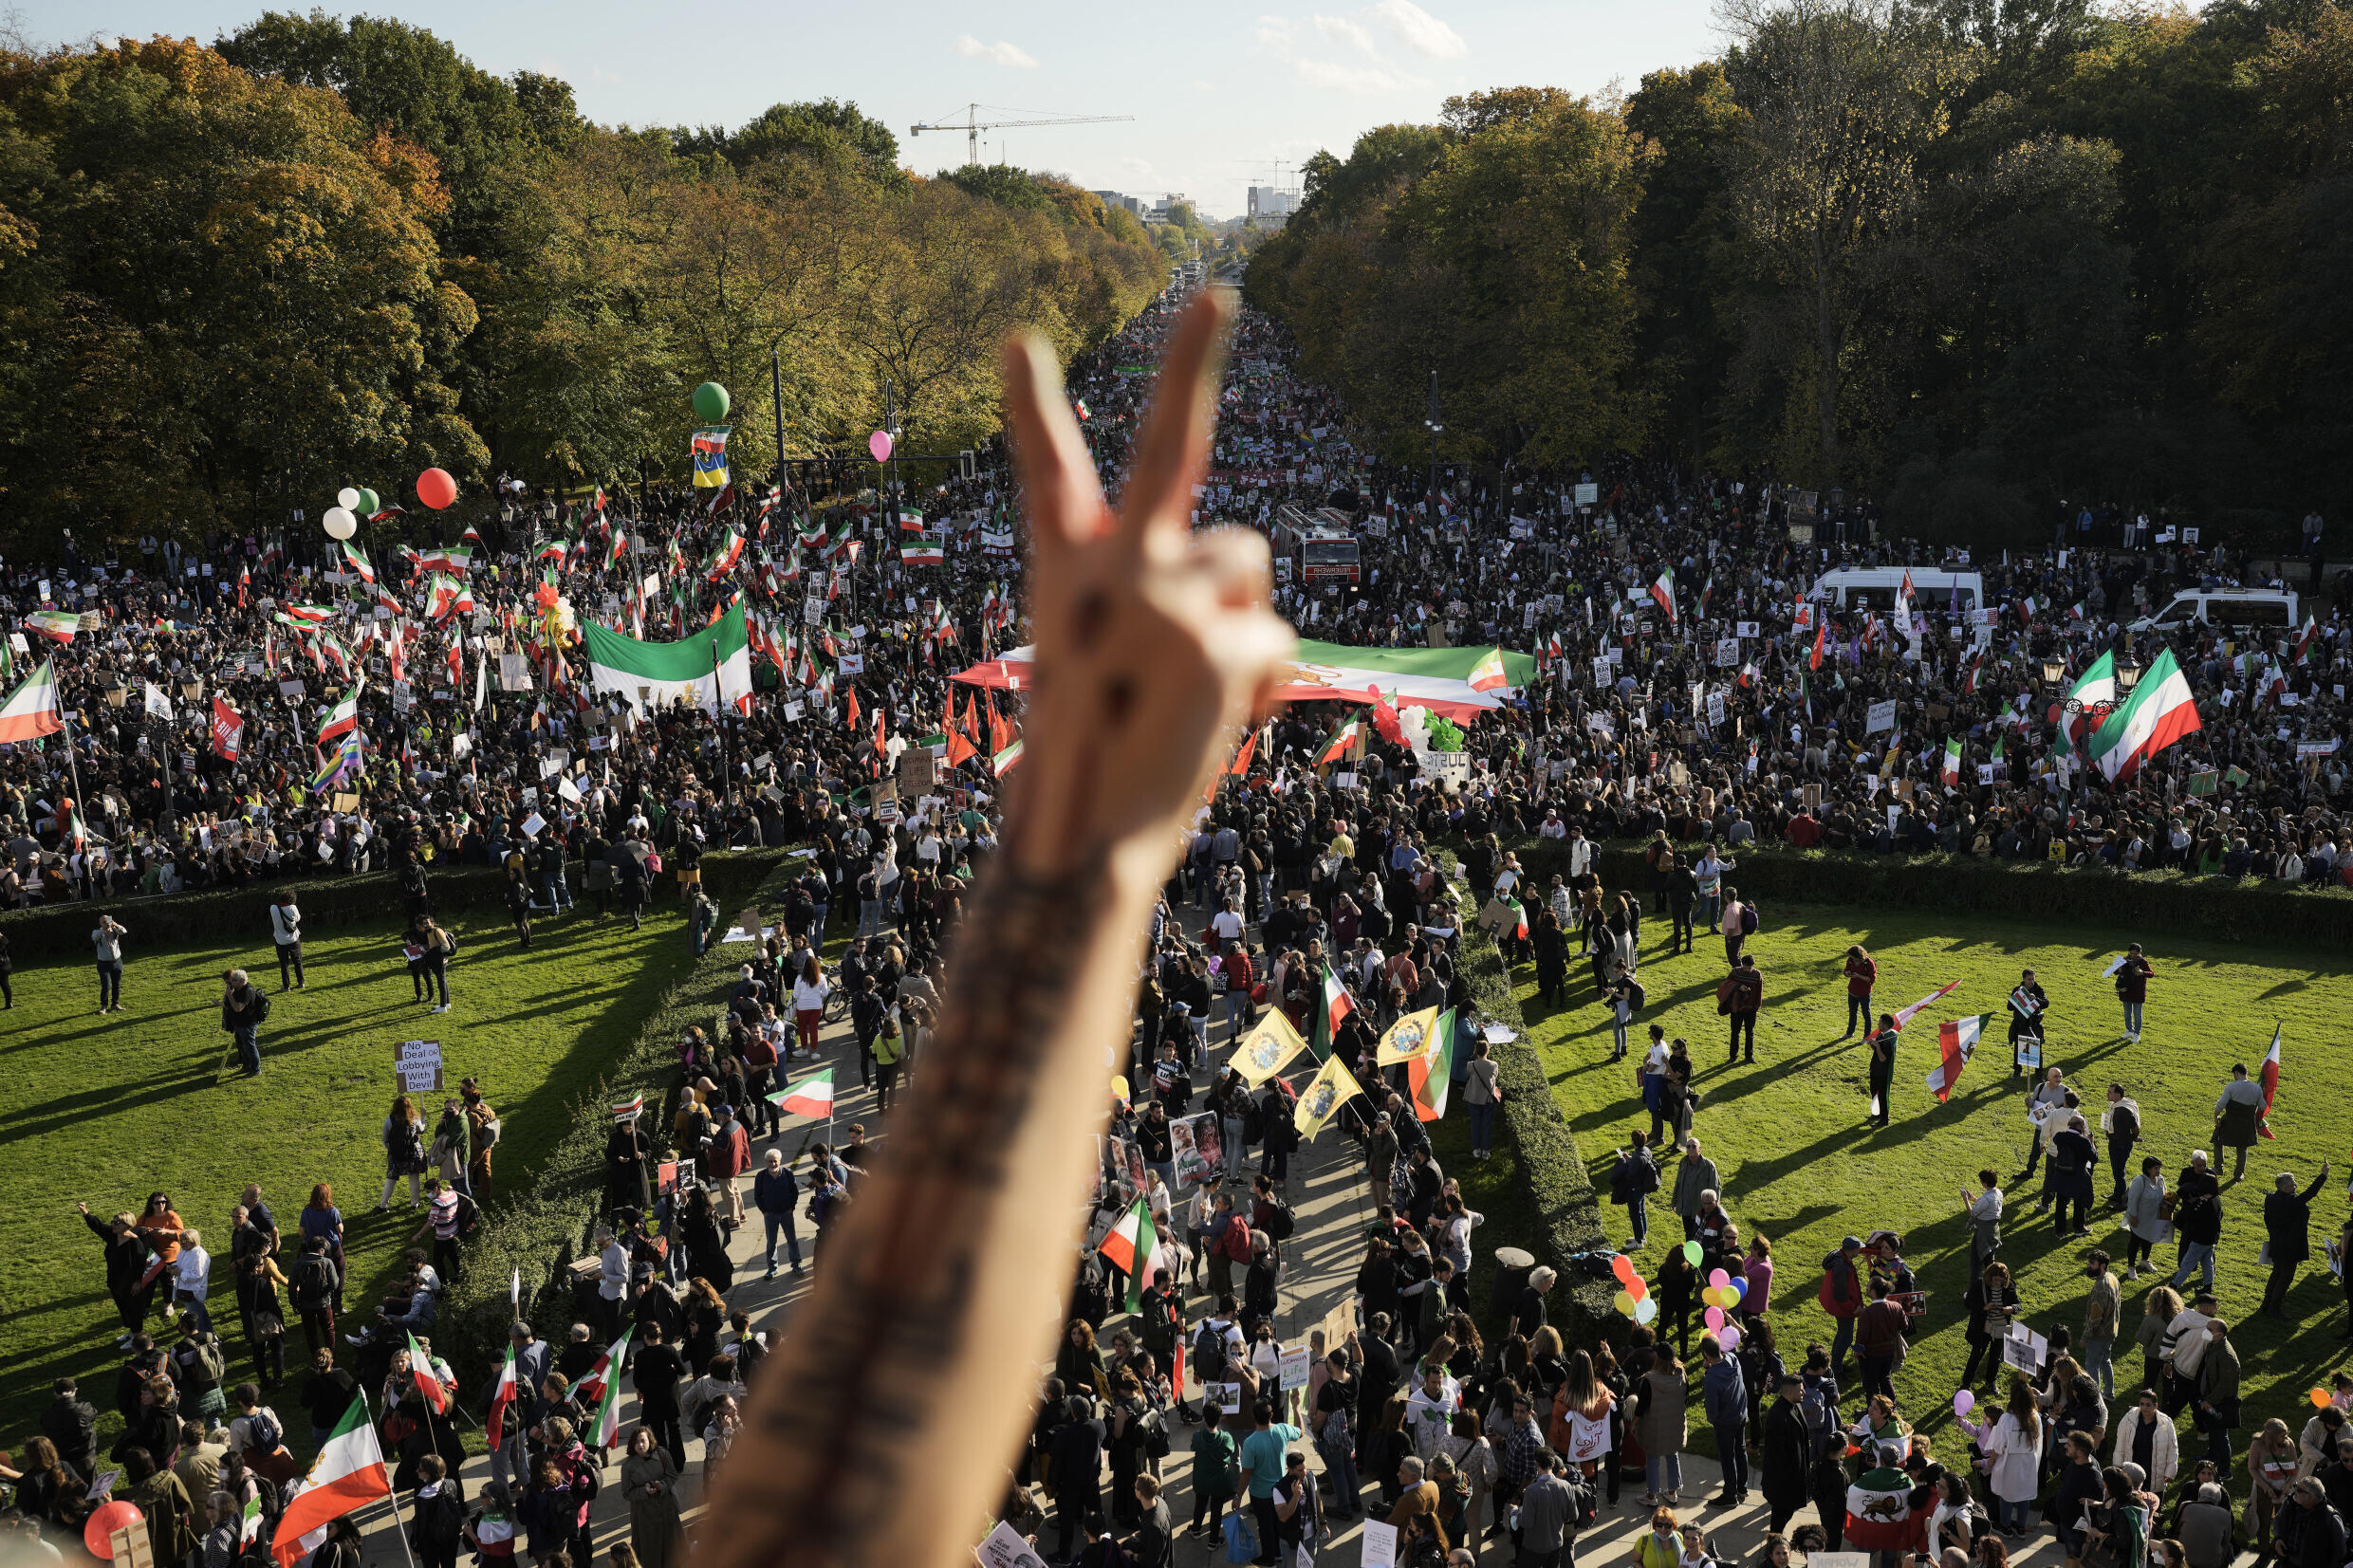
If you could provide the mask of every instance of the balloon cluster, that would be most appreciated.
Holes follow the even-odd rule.
[[[1703,1319],[1708,1330],[1715,1335],[1726,1351],[1735,1349],[1742,1337],[1738,1325],[1729,1319],[1728,1314],[1741,1306],[1748,1290],[1748,1282],[1744,1277],[1732,1275],[1721,1267],[1711,1270],[1707,1284],[1699,1293],[1706,1309]],[[1685,1257],[1695,1265],[1699,1260],[1700,1250],[1697,1242],[1686,1242]]]
[[[1631,1259],[1622,1253],[1612,1260],[1612,1271],[1621,1286],[1613,1299],[1614,1308],[1639,1324],[1648,1324],[1658,1317],[1657,1302],[1650,1298],[1648,1287]]]

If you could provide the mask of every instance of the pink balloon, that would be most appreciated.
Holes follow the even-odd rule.
[[[1727,1286],[1730,1277],[1725,1269],[1715,1268],[1709,1276],[1709,1284],[1719,1289]]]
[[[1703,1317],[1707,1327],[1712,1332],[1721,1329],[1725,1322],[1725,1316],[1721,1307],[1710,1306]]]
[[[874,460],[879,463],[888,459],[893,449],[892,436],[886,432],[878,429],[869,435],[868,447]]]

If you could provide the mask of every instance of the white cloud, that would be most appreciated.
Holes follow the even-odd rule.
[[[1253,44],[1256,48],[1278,53],[1287,52],[1292,42],[1294,30],[1293,24],[1286,17],[1268,14],[1258,17],[1253,29]]]
[[[1305,85],[1358,94],[1399,92],[1422,86],[1418,79],[1401,75],[1383,66],[1352,66],[1325,61],[1304,60],[1297,63],[1296,75]]]
[[[1191,84],[1194,91],[1204,94],[1215,95],[1219,90],[1215,83],[1206,79],[1195,79]]]
[[[966,59],[984,60],[1004,67],[1033,70],[1039,65],[1036,59],[1011,42],[1001,40],[992,45],[985,44],[969,33],[958,36],[954,45],[954,52]]]
[[[1378,51],[1370,34],[1359,24],[1344,18],[1319,14],[1313,18],[1313,24],[1319,33],[1327,39],[1353,45],[1367,55],[1378,56]]]
[[[1454,29],[1410,0],[1380,0],[1370,10],[1401,43],[1414,51],[1433,59],[1458,59],[1467,53],[1468,44]]]

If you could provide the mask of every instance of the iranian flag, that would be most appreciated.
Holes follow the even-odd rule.
[[[903,545],[900,552],[902,563],[908,565],[926,565],[936,566],[944,564],[944,550],[940,544],[927,544]]]
[[[620,1408],[621,1398],[620,1357],[615,1356],[603,1379],[596,1411],[594,1445],[608,1449],[617,1446],[620,1440]],[[623,1334],[624,1345],[628,1336]]]
[[[1672,625],[1677,620],[1674,588],[1674,576],[1672,568],[1663,568],[1658,578],[1651,585],[1649,590],[1650,596],[1660,607]]]
[[[1362,717],[1352,714],[1332,729],[1319,747],[1311,766],[1322,766],[1343,758],[1356,745],[1362,733]]]
[[[36,635],[65,644],[71,644],[79,626],[79,617],[71,612],[58,611],[40,611],[25,617],[25,626]]]
[[[1321,1000],[1314,1016],[1310,1043],[1317,1058],[1320,1061],[1330,1056],[1337,1030],[1342,1023],[1356,1007],[1353,999],[1327,961],[1324,967]]]
[[[318,745],[323,747],[338,736],[356,730],[359,724],[357,702],[360,691],[354,686],[328,711],[324,717],[318,737]]]
[[[1451,1070],[1455,1052],[1455,1012],[1450,1007],[1437,1018],[1430,1046],[1405,1064],[1413,1107],[1417,1118],[1426,1122],[1439,1120],[1444,1116],[1451,1086]]]
[[[2115,702],[2117,690],[2112,654],[2103,653],[2068,691],[2060,716],[2058,744],[2060,750],[2082,751],[2085,738],[2095,729],[2090,710],[2106,708]]]
[[[618,1384],[620,1369],[626,1359],[627,1346],[634,1329],[625,1331],[598,1359],[587,1374],[583,1377],[575,1392],[582,1400],[602,1401],[609,1388]]]
[[[239,1523],[239,1547],[249,1546],[260,1540],[264,1522],[259,1490],[245,1502]]]
[[[0,706],[0,742],[23,742],[61,731],[64,726],[52,663],[46,659]]]
[[[485,1423],[490,1446],[494,1451],[503,1442],[505,1416],[516,1398],[517,1376],[514,1346],[510,1344],[491,1399]],[[515,1294],[519,1295],[519,1274]]]
[[[610,1103],[609,1109],[616,1123],[624,1123],[633,1119],[641,1113],[644,1103],[643,1096],[639,1095],[626,1100],[618,1100]]]
[[[2127,783],[2146,761],[2201,728],[2189,683],[2168,647],[2151,663],[2129,697],[2092,736],[2087,749],[2093,762],[2111,784]]]
[[[1951,1091],[1973,1055],[1979,1041],[1995,1015],[1983,1014],[1946,1022],[1939,1026],[1938,1041],[1940,1059],[1938,1065],[1927,1077],[1926,1082],[1940,1103],[1948,1101]]]
[[[830,1119],[834,1112],[835,1091],[833,1069],[827,1068],[782,1087],[769,1095],[767,1098],[787,1113]]]
[[[2264,1114],[2258,1129],[2261,1136],[2272,1140],[2276,1135],[2269,1123],[2280,1074],[2282,1056],[2281,1048],[2282,1041],[2281,1026],[2275,1022],[2274,1035],[2259,1071],[2259,1081],[2264,1097]]]
[[[341,546],[343,555],[351,569],[366,583],[372,585],[377,581],[372,564],[360,547],[348,542],[343,542]]]
[[[745,610],[739,602],[710,626],[675,642],[654,643],[624,636],[590,621],[581,627],[596,691],[601,694],[620,694],[640,713],[645,706],[669,707],[683,699],[712,713],[752,695],[751,669]]]
[[[991,759],[994,776],[1001,777],[1012,770],[1022,761],[1025,751],[1024,742],[1017,736],[1008,744],[995,751]]]
[[[281,612],[285,618],[294,622],[312,625],[324,624],[332,620],[334,613],[329,607],[289,602],[284,605]]]
[[[1098,1250],[1109,1262],[1128,1276],[1127,1311],[1139,1312],[1143,1276],[1158,1249],[1158,1239],[1146,1198],[1139,1197],[1128,1212],[1106,1233]]]
[[[734,525],[731,524],[725,528],[707,568],[707,577],[714,581],[733,569],[740,560],[744,549],[744,539]]]
[[[412,1333],[406,1336],[410,1357],[410,1372],[418,1392],[435,1413],[446,1413],[449,1406],[449,1392],[435,1374],[430,1356],[417,1342]]]
[[[284,1568],[287,1568],[324,1543],[327,1524],[391,1494],[390,1478],[363,1397],[355,1399],[327,1440],[280,1518],[272,1540],[271,1556]]]
[[[1960,982],[1956,981],[1947,984],[1929,995],[1893,1014],[1896,1028],[1899,1030],[1906,1026],[1914,1016],[1956,988]]]
[[[1947,785],[1957,785],[1961,778],[1962,759],[1962,743],[1956,738],[1949,738],[1945,746],[1939,779]]]
[[[1918,1547],[1925,1534],[1927,1514],[1916,1514],[1911,1505],[1912,1479],[1907,1471],[1890,1467],[1871,1469],[1857,1478],[1848,1487],[1843,1540],[1851,1550],[1900,1552]]]
[[[1484,692],[1505,687],[1509,682],[1503,660],[1502,650],[1498,647],[1488,649],[1469,673],[1467,683],[1473,691]]]

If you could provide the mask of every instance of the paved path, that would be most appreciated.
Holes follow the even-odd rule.
[[[1300,1226],[1288,1245],[1277,1337],[1287,1345],[1302,1345],[1317,1326],[1337,1345],[1354,1321],[1353,1279],[1373,1208],[1354,1140],[1335,1128],[1293,1157],[1290,1189]],[[1742,1563],[1753,1559],[1768,1523],[1761,1503],[1726,1510],[1703,1506],[1718,1486],[1714,1460],[1685,1453],[1682,1519],[1700,1519],[1723,1560]],[[808,1281],[787,1272],[772,1282],[763,1277],[762,1227],[748,1206],[749,1224],[733,1238],[737,1282],[729,1300],[773,1337],[784,1329]],[[1176,1529],[1176,1568],[1199,1568],[1225,1560],[1221,1542],[1195,1543],[1182,1533],[1193,1507],[1188,1444],[1195,1426],[1171,1424],[1171,1455],[1161,1463],[1164,1498]],[[1625,1563],[1647,1521],[1638,1482],[1577,1540],[1577,1559],[1584,1563]],[[858,1087],[855,1042],[845,1024],[827,1030],[820,1044],[836,1071],[838,1131],[862,1119],[873,1136],[888,1136],[869,1093]],[[390,1508],[380,1503],[362,1516],[367,1568],[407,1567],[402,1548],[390,1528]],[[617,1459],[592,1512],[598,1551],[629,1534],[626,1503],[619,1497]],[[702,1442],[691,1436],[680,1497],[690,1535],[701,1525]],[[2064,1557],[2054,1538],[2042,1532],[2010,1553],[2012,1563],[2056,1568]],[[1361,1528],[1351,1522],[1317,1554],[1322,1563],[1354,1565],[1361,1560]],[[1477,1547],[1481,1564],[1509,1565],[1512,1555],[1509,1538],[1497,1536]],[[1483,1304],[1491,1288],[1491,1264],[1483,1252],[1475,1261],[1471,1299]],[[487,1458],[474,1457],[460,1471],[471,1500],[489,1478]],[[788,1121],[775,1145],[788,1153],[799,1148],[813,1125],[799,1118]],[[1197,1324],[1208,1302],[1197,1292],[1188,1303],[1188,1327]],[[560,1343],[569,1323],[535,1323],[543,1336]],[[1050,1549],[1056,1535],[1050,1507],[1042,1544]],[[624,1431],[636,1417],[633,1393],[622,1408]],[[1187,1405],[1197,1408],[1201,1390],[1196,1383],[1186,1391]],[[1310,1442],[1302,1444],[1314,1469],[1323,1469]],[[1367,1477],[1363,1498],[1377,1506],[1379,1496]],[[1810,1505],[1796,1516],[1792,1525],[1815,1520]],[[755,1165],[770,1144],[755,1139]],[[1104,1324],[1105,1336],[1124,1319],[1117,1314]],[[811,1069],[796,1063],[795,1078]]]

